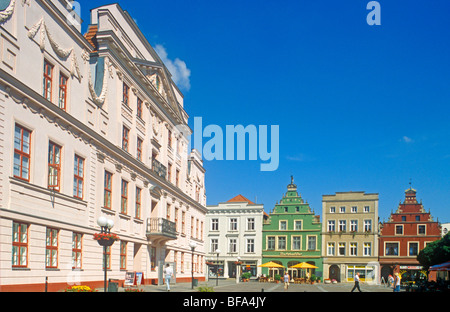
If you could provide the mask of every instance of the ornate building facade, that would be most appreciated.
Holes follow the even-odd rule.
[[[323,195],[322,200],[322,208],[323,224],[322,235],[322,250],[324,270],[324,278],[341,282],[352,282],[356,273],[360,273],[360,277],[362,281],[371,282],[378,282],[378,274],[379,270],[378,257],[378,194],[367,194],[363,192],[338,192],[333,195]]]
[[[161,270],[164,263],[172,263],[178,280],[190,280],[192,269],[197,279],[204,278],[204,231],[206,208],[205,173],[199,153],[189,150],[186,136],[188,116],[184,108],[183,97],[165,66],[129,14],[116,3],[92,9],[89,29],[86,35],[81,34],[81,25],[72,24],[67,17],[73,15],[60,0],[20,1],[3,1],[4,7],[0,8],[1,55],[0,70],[0,195],[0,263],[0,290],[43,290],[46,280],[50,291],[81,283],[96,287],[103,285],[103,250],[92,237],[101,230],[96,221],[101,215],[115,222],[112,231],[121,238],[106,251],[108,277],[124,281],[126,271],[143,272],[144,282],[162,282]],[[194,241],[196,245],[192,264],[192,250],[190,246]]]
[[[262,255],[263,264],[272,261],[281,265],[288,270],[291,278],[296,278],[300,277],[302,273],[301,269],[291,267],[302,262],[306,262],[318,267],[309,272],[321,278],[322,278],[321,235],[321,229],[320,216],[315,214],[297,191],[297,185],[294,184],[293,177],[291,177],[291,182],[287,187],[287,191],[279,203],[277,203],[265,221],[263,227],[262,244],[263,242]],[[283,274],[284,269],[278,269],[270,270],[265,268],[262,273],[273,275],[274,273]]]
[[[417,260],[417,256],[422,249],[429,243],[441,239],[441,226],[437,220],[434,220],[430,212],[425,210],[421,202],[418,202],[416,196],[416,190],[410,188],[405,191],[405,200],[399,204],[396,212],[391,213],[388,221],[381,223],[379,243],[379,260],[381,267],[381,277],[386,281],[389,274],[402,273],[402,281],[413,280],[420,278],[425,278],[425,273]]]
[[[261,268],[257,266],[261,264],[262,230],[264,215],[264,208],[263,204],[257,204],[249,200],[241,195],[239,195],[227,201],[213,206],[207,206],[208,210],[206,217],[206,228],[207,246],[205,246],[206,259],[208,264],[208,278],[234,278],[241,273],[249,272],[255,278],[260,274]]]

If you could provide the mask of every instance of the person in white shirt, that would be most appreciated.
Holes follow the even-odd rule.
[[[401,276],[397,273],[395,273],[394,290],[394,292],[400,292],[401,278]]]
[[[354,277],[355,284],[352,290],[350,291],[352,292],[357,288],[360,293],[361,291],[361,290],[359,286],[360,280],[359,273],[356,273],[355,278]]]
[[[167,289],[167,291],[170,291],[170,280],[173,275],[173,270],[170,266],[170,264],[166,264],[166,268],[164,268],[164,273]]]

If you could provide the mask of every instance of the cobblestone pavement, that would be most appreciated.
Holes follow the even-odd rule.
[[[320,283],[311,285],[309,284],[291,284],[287,290],[284,289],[284,284],[268,283],[261,283],[254,281],[243,283],[238,283],[238,285],[234,279],[229,279],[225,280],[219,280],[216,287],[216,280],[211,280],[207,282],[199,282],[197,287],[193,289],[191,283],[178,283],[171,285],[171,292],[197,292],[198,287],[211,287],[214,292],[296,292],[350,292],[353,287],[353,283],[348,283],[328,284]],[[362,292],[393,292],[392,288],[379,285],[374,285],[361,283],[360,286]],[[137,287],[145,292],[166,292],[166,285],[142,285],[142,286]],[[119,292],[124,291],[124,288],[119,288]]]

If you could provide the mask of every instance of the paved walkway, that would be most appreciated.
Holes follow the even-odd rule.
[[[199,287],[209,287],[215,292],[298,292],[350,292],[353,287],[353,283],[326,284],[322,283],[310,285],[311,284],[291,284],[287,290],[284,290],[284,284],[268,283],[261,283],[254,281],[243,283],[238,283],[238,285],[234,279],[228,279],[224,280],[219,280],[216,286],[216,280],[212,280],[205,282],[199,282],[197,287],[192,288],[191,283],[178,283],[171,285],[171,292],[197,292]],[[362,283],[360,286],[362,292],[392,292],[392,288],[378,285],[373,285]],[[167,292],[165,285],[142,285],[137,288],[145,292]],[[119,287],[119,292],[123,292],[125,288]],[[98,289],[99,293],[104,289]]]

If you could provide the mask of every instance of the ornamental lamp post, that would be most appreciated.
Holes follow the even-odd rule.
[[[107,247],[110,247],[114,242],[117,237],[113,237],[110,232],[111,228],[115,225],[113,221],[102,216],[98,218],[97,223],[100,226],[101,230],[100,235],[97,240],[99,245],[103,246],[104,261],[103,265],[104,271],[104,292],[107,292]]]
[[[218,286],[218,282],[219,270],[219,262],[218,262],[220,251],[219,249],[215,249],[217,250],[215,251],[217,255],[216,270],[216,286]]]
[[[240,267],[241,263],[240,259],[241,260],[240,256],[237,257],[236,268],[236,283],[239,283],[240,277]]]
[[[192,290],[194,287],[194,252],[197,245],[195,242],[190,242],[189,247],[190,245],[192,253],[191,266],[191,273],[192,277],[191,288]]]

